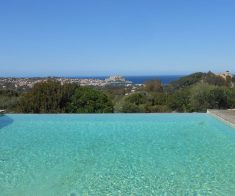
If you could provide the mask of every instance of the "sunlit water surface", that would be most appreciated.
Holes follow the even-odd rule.
[[[85,115],[64,115],[6,115],[0,117],[0,195],[20,195],[24,196],[33,195],[45,196],[50,195],[67,195],[71,196],[84,195],[204,195],[235,195],[235,130],[207,114],[129,114]]]

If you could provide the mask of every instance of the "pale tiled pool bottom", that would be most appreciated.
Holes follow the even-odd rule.
[[[32,196],[67,195],[71,196],[86,195],[177,195],[235,195],[235,130],[222,122],[206,114],[118,114],[96,115],[6,115],[0,117],[0,195],[4,196],[13,195]]]

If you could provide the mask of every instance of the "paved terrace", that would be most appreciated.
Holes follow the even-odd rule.
[[[235,128],[235,109],[231,110],[207,110],[207,113],[212,115],[225,121]]]

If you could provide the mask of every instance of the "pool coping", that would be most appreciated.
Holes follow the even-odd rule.
[[[233,114],[229,114],[229,112],[234,111],[234,120],[235,118],[235,110],[216,110],[208,109],[207,112],[207,114],[212,116],[222,121],[226,124],[235,129],[235,119],[234,122],[230,119],[226,117],[229,117],[233,116]]]

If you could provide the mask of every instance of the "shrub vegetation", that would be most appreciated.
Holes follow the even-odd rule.
[[[52,80],[36,84],[34,86],[29,92],[17,92],[10,90],[0,90],[0,108],[5,109],[9,112],[36,113],[104,113],[121,112],[125,113],[150,112],[206,112],[207,109],[222,109],[235,108],[235,90],[234,86],[235,82],[234,78],[228,77],[225,79],[210,72],[206,73],[201,73],[199,72],[182,78],[167,85],[162,85],[159,80],[146,81],[144,86],[135,89],[134,93],[130,87],[113,87],[109,86],[105,88],[99,88],[83,87],[73,84],[67,84],[61,85],[59,82]]]

